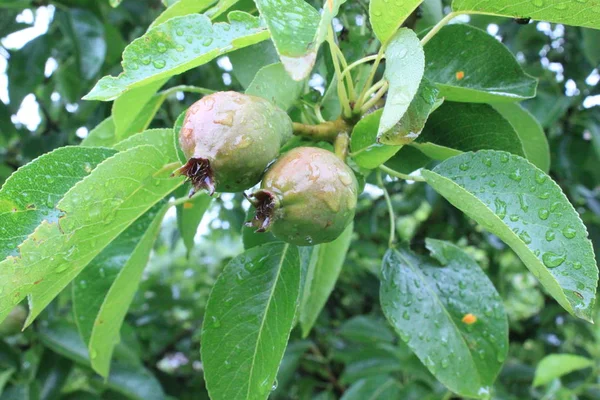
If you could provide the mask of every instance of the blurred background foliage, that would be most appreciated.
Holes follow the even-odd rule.
[[[200,225],[196,246],[189,259],[178,232],[175,214],[169,214],[123,331],[110,378],[105,383],[88,368],[88,355],[74,327],[69,291],[65,291],[28,330],[18,333],[25,310],[19,307],[0,329],[0,399],[208,399],[203,381],[199,339],[205,305],[212,284],[227,261],[242,251],[241,227],[246,217],[241,196],[227,195],[216,200]],[[93,128],[110,114],[110,103],[80,101],[100,76],[120,73],[120,56],[126,44],[141,35],[165,6],[158,0],[126,0],[116,9],[106,0],[0,0],[0,184],[18,167],[59,146],[79,144]],[[491,234],[486,233],[424,185],[388,181],[396,213],[398,236],[418,249],[423,247],[426,236],[455,242],[469,252],[486,271],[503,297],[510,322],[510,355],[496,385],[494,399],[600,399],[600,329],[570,316],[548,296],[512,251]],[[384,387],[390,376],[400,382],[386,398],[413,399],[438,399],[451,397],[397,338],[386,324],[379,307],[379,268],[388,241],[388,218],[381,190],[370,184],[360,199],[354,239],[339,282],[310,336],[303,340],[295,329],[271,397],[278,399],[361,399],[353,383],[370,376],[369,382]],[[597,252],[600,245],[600,85],[600,31],[536,22],[523,25],[509,19],[474,16],[462,20],[486,30],[512,50],[527,72],[540,79],[538,97],[523,104],[542,122],[552,147],[552,176],[562,187],[586,224]],[[377,48],[368,25],[366,0],[346,2],[335,24],[343,50],[350,62]],[[217,90],[243,90],[244,75],[253,67],[234,63],[225,57],[172,79],[165,87],[187,84]],[[594,359],[597,366],[569,375],[543,388],[531,388],[536,365],[546,354],[575,353]],[[198,95],[179,93],[169,95],[150,127],[170,127]],[[308,88],[295,112],[319,99],[332,74],[329,60],[321,54]],[[419,30],[431,16],[422,9],[410,19],[410,26]],[[241,7],[253,11],[253,1],[241,1]]]

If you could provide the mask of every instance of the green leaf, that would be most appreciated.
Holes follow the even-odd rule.
[[[216,0],[180,0],[170,6],[157,17],[150,26],[150,29],[167,21],[175,17],[184,16],[189,14],[202,12],[216,2]]]
[[[214,20],[222,14],[230,9],[241,0],[219,0],[216,5],[207,10],[204,14]]]
[[[300,263],[297,248],[284,243],[270,243],[252,249],[233,259],[226,267],[215,283],[208,302],[203,326],[201,355],[204,367],[206,383],[212,399],[266,399],[271,391],[291,330],[298,301],[300,281]]]
[[[315,246],[314,250],[312,254],[303,291],[299,319],[302,330],[303,337],[307,337],[334,288],[340,274],[352,239],[353,229],[353,224],[350,224],[340,236],[335,241]]]
[[[302,80],[307,76],[316,60],[316,51],[307,51],[311,46],[319,27],[321,17],[318,11],[303,0],[284,0],[280,1],[262,0],[255,0],[256,5],[270,32],[277,51],[286,70],[294,80]]]
[[[466,153],[447,160],[431,171],[423,170],[422,174],[430,185],[456,207],[472,218],[511,247],[552,296],[570,313],[591,322],[598,277],[598,271],[591,243],[587,237],[587,232],[578,214],[562,192],[559,186],[544,173],[523,158],[504,152],[486,150],[475,153]]]
[[[553,380],[575,371],[591,367],[594,365],[594,361],[585,357],[571,354],[552,354],[543,358],[539,363],[536,370],[533,386],[540,386],[549,383]]]
[[[49,351],[44,351],[41,358],[38,368],[36,379],[39,383],[40,391],[40,399],[47,400],[59,398],[62,390],[66,383],[73,369],[73,362],[66,358],[58,356],[53,352]],[[0,393],[2,391],[0,387]]]
[[[424,49],[427,62],[426,77],[437,84],[441,95],[449,101],[474,102],[513,102],[534,97],[536,93],[537,80],[525,73],[515,58],[505,46],[486,32],[472,26],[460,24],[454,24],[445,27],[426,44]]]
[[[421,16],[417,21],[415,29],[416,32],[419,32],[433,26],[442,19],[444,15],[443,11],[442,0],[424,0],[420,6],[420,10]]]
[[[60,210],[55,208],[60,199],[78,182],[90,174],[98,164],[115,154],[114,150],[94,148],[74,147],[64,147],[43,155],[30,163],[22,167],[11,176],[7,180],[0,191],[0,260],[10,257],[19,257],[19,246],[26,240],[43,221],[56,223],[61,215]],[[1,284],[3,290],[10,289]]]
[[[89,80],[95,77],[102,67],[104,63],[107,51],[107,44],[105,38],[105,33],[103,23],[91,12],[83,9],[69,8],[68,11],[59,13],[62,23],[74,45],[77,57],[77,63],[80,75],[84,80]]]
[[[392,377],[385,375],[381,375],[359,380],[356,382],[346,390],[340,400],[377,400],[400,399],[400,384]]]
[[[489,149],[507,151],[521,156],[525,155],[521,141],[512,125],[497,111],[492,106],[485,104],[445,102],[439,109],[432,113],[424,130],[413,144],[429,157],[440,160],[455,156],[459,152]]]
[[[377,142],[377,133],[381,117],[383,113],[383,109],[379,109],[374,112],[363,117],[354,127],[351,137],[351,155],[354,161],[362,168],[373,169],[384,163],[391,158],[400,150],[401,146],[389,146]]]
[[[178,226],[182,239],[187,250],[188,258],[194,246],[194,238],[197,232],[200,223],[205,213],[209,207],[212,201],[212,197],[204,193],[200,193],[181,205],[177,205],[177,220]]]
[[[271,64],[276,64],[279,60],[277,51],[273,45],[272,41],[264,41],[254,45],[237,50],[228,54],[229,59],[232,64],[233,68],[232,72],[235,77],[244,88],[247,88],[251,83],[260,69]]]
[[[386,102],[380,124],[378,134],[380,136],[392,129],[400,120],[407,110],[417,92],[424,73],[425,58],[424,53],[419,40],[415,33],[409,29],[403,28],[398,31],[391,39],[385,51],[386,59],[385,79],[389,82],[389,88]]]
[[[161,79],[146,85],[132,89],[126,92],[114,101],[112,109],[112,116],[115,129],[115,144],[139,131],[135,130],[141,127],[140,131],[144,130],[147,126],[139,127],[132,127],[136,119],[146,106],[150,104],[150,108],[146,112],[154,117],[155,111],[161,105],[164,98],[154,96],[156,92],[166,81],[166,79]]]
[[[397,154],[388,161],[385,165],[390,168],[401,173],[408,174],[426,166],[432,160],[419,150],[412,146],[404,146]]]
[[[464,13],[481,13],[516,18],[528,18],[569,25],[580,26],[598,29],[600,28],[600,4],[594,2],[590,2],[579,0],[565,0],[558,2],[547,0],[533,0],[525,2],[520,1],[508,0],[483,1],[477,0],[453,0],[452,5],[453,11]]]
[[[389,145],[401,145],[410,143],[416,139],[424,128],[430,114],[442,104],[443,100],[438,100],[439,90],[429,81],[425,78],[423,78],[416,93],[404,115],[390,130],[381,133],[378,138],[381,143]]]
[[[501,299],[491,282],[475,261],[458,247],[448,242],[427,239],[426,243],[432,257],[418,255],[405,248],[388,250],[383,262],[380,296],[382,309],[389,322],[434,376],[452,391],[464,397],[483,398],[489,396],[489,390],[499,372],[508,350],[508,324]]]
[[[293,80],[287,73],[282,63],[276,63],[264,67],[260,69],[246,90],[246,94],[257,96],[268,100],[283,110],[289,110],[298,98],[304,88],[305,82]]]
[[[87,137],[83,140],[81,144],[82,146],[99,147],[110,147],[116,143],[117,141],[115,134],[116,129],[114,123],[113,117],[110,116],[97,125],[95,128],[90,131]]]
[[[125,50],[123,56],[123,72],[117,77],[107,76],[101,79],[84,99],[105,101],[115,99],[125,92],[133,88],[146,85],[181,73],[206,63],[227,52],[257,43],[269,37],[268,31],[262,26],[259,19],[243,12],[230,12],[229,23],[217,23],[212,25],[208,17],[204,15],[195,14],[174,18],[149,30],[145,35],[133,41]]]
[[[548,141],[542,127],[532,114],[517,103],[496,103],[491,106],[502,115],[505,119],[509,121],[515,130],[522,144],[525,155],[527,159],[547,174],[550,168],[550,151]]]
[[[5,317],[13,306],[29,295],[30,314],[26,324],[30,324],[49,303],[86,265],[133,222],[159,201],[183,183],[182,179],[168,178],[172,170],[163,167],[178,160],[172,145],[173,130],[155,130],[143,133],[144,140],[137,140],[135,135],[128,142],[146,143],[118,153],[97,166],[91,174],[74,186],[60,201],[56,207],[64,213],[58,221],[44,221],[20,247],[20,256],[9,258],[0,263],[0,282],[12,282],[0,295],[0,321]],[[28,270],[28,274],[18,273],[24,269]]]
[[[402,24],[419,5],[424,0],[413,0],[395,1],[391,2],[388,0],[371,0],[369,6],[369,16],[373,31],[381,43],[386,43],[396,32]]]
[[[115,344],[119,342],[119,334],[122,323],[137,287],[165,213],[168,208],[158,204],[135,222],[96,257],[76,278],[73,285],[73,308],[79,332],[90,350],[92,368],[102,376],[108,377],[110,362]]]

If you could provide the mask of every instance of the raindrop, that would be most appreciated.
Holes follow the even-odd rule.
[[[578,270],[582,268],[582,264],[579,262],[577,261],[572,263],[574,264],[572,265],[574,269]]]
[[[153,66],[158,69],[161,69],[165,67],[166,66],[166,62],[163,60],[156,60],[153,62]]]
[[[209,38],[211,37],[207,38],[203,41],[202,45],[204,46],[208,46],[212,44],[213,40],[213,38]]]
[[[492,161],[490,157],[485,157],[483,160],[484,165],[488,166],[486,167],[491,167],[492,163]]]
[[[549,268],[555,268],[563,264],[566,258],[566,255],[562,254],[557,254],[553,252],[547,252],[542,255],[542,260],[545,266]]]
[[[562,232],[565,237],[565,238],[570,239],[574,238],[576,235],[576,231],[572,226],[568,225],[566,225]]]
[[[506,215],[506,203],[500,199],[496,197],[495,201],[496,213],[497,215],[500,219],[504,219]]]
[[[98,355],[97,350],[95,349],[91,349],[90,354],[90,355],[92,359],[96,359]]]
[[[555,202],[551,205],[550,210],[552,212],[554,212],[561,209],[562,207],[561,203],[559,202]]]
[[[536,175],[535,179],[538,184],[542,184],[546,181],[547,177],[543,172],[538,172]]]
[[[461,171],[465,171],[469,170],[470,167],[468,163],[464,163],[460,164],[459,168]]]
[[[550,193],[549,192],[545,192],[541,194],[538,197],[541,199],[548,199],[550,197]]]
[[[548,230],[545,235],[546,240],[549,242],[553,241],[555,238],[555,232],[552,230]]]
[[[179,27],[176,31],[176,33],[178,36],[182,36],[184,33],[184,31],[180,28]]]
[[[526,244],[530,244],[532,240],[530,236],[526,231],[522,231],[519,236],[520,239]]]
[[[500,161],[503,163],[507,163],[509,161],[509,157],[508,154],[504,154],[503,152],[500,157]]]
[[[544,220],[548,219],[548,218],[550,214],[549,210],[544,208],[542,208],[538,210],[538,215],[540,219]]]
[[[410,315],[408,311],[404,311],[403,315],[402,316],[404,320],[410,320]]]
[[[167,50],[167,46],[163,43],[159,43],[157,44],[158,50],[161,53],[165,53]]]
[[[519,216],[514,214],[509,217],[512,222],[517,222],[519,220]]]
[[[212,319],[212,323],[214,328],[220,328],[221,324],[219,320],[214,316],[212,316],[211,319]]]
[[[449,365],[449,360],[447,358],[443,358],[445,359],[442,359],[441,364],[442,368],[447,368]]]
[[[522,177],[520,169],[516,169],[518,170],[515,170],[509,174],[509,178],[514,181],[519,182],[522,180]]]

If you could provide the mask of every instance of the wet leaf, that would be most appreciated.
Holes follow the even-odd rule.
[[[20,247],[20,256],[6,259],[0,263],[0,282],[11,282],[10,285],[4,285],[0,294],[0,320],[4,319],[12,307],[29,294],[30,314],[27,322],[28,326],[58,293],[105,247],[146,211],[180,185],[184,180],[169,178],[171,170],[163,170],[164,165],[178,161],[172,144],[173,130],[154,130],[133,137],[124,142],[139,145],[118,153],[107,159],[94,169],[92,173],[73,187],[56,206],[63,214],[58,221],[44,221]]]
[[[302,330],[303,337],[307,337],[311,330],[334,288],[344,264],[344,261],[352,239],[353,229],[353,223],[345,229],[345,230],[335,241],[315,246],[314,251],[312,252],[302,296],[302,300],[299,319]]]
[[[264,41],[254,45],[243,48],[227,54],[233,67],[233,74],[244,88],[247,88],[251,83],[260,69],[269,65],[279,62],[277,51],[271,41]]]
[[[453,392],[465,397],[482,398],[489,396],[489,390],[499,372],[508,350],[508,324],[501,299],[491,282],[474,260],[459,248],[449,242],[427,239],[427,245],[432,257],[418,255],[407,249],[389,249],[383,261],[380,297],[383,311],[390,323],[433,375]]]
[[[302,0],[285,0],[281,1],[267,0],[256,0],[256,5],[270,32],[277,51],[286,70],[294,80],[302,80],[307,76],[316,60],[316,51],[311,51],[311,45],[318,31],[321,18],[318,11],[306,2]],[[336,4],[341,1],[336,0]]]
[[[298,301],[300,286],[300,262],[297,247],[279,242],[255,247],[232,260],[225,268],[213,288],[207,305],[202,334],[202,357],[207,387],[212,399],[266,399],[270,393],[290,334]]]
[[[589,2],[586,0],[564,0],[557,2],[550,0],[531,0],[515,2],[512,0],[496,0],[492,1],[470,0],[454,0],[452,3],[452,11],[468,13],[482,13],[517,18],[528,18],[569,25],[580,26],[598,29],[600,28],[600,4],[593,1]]]
[[[381,117],[383,113],[383,109],[379,109],[374,112],[363,117],[354,127],[351,138],[351,155],[354,161],[362,168],[373,169],[384,163],[391,158],[400,150],[401,146],[390,146],[377,142],[377,133]]]
[[[380,136],[392,129],[400,120],[408,109],[419,88],[423,76],[425,61],[425,57],[419,40],[415,33],[407,28],[402,28],[391,39],[385,51],[386,59],[385,79],[389,82],[389,88],[386,102],[378,131],[378,135]]]
[[[533,386],[540,386],[549,383],[553,380],[562,376],[581,369],[589,368],[594,366],[594,361],[585,357],[571,354],[552,354],[543,358],[539,363],[536,370]]]
[[[417,93],[412,100],[406,112],[395,126],[388,131],[379,135],[378,138],[381,143],[389,145],[402,145],[411,143],[418,137],[424,128],[430,114],[443,103],[443,99],[438,99],[439,90],[430,82],[425,77],[420,84]]]
[[[405,0],[401,1],[379,0],[371,0],[369,4],[369,16],[373,31],[381,43],[386,43],[394,34],[398,30],[402,24],[419,5],[424,0]]]
[[[425,76],[436,84],[440,91],[440,95],[450,101],[473,102],[513,102],[534,97],[536,93],[537,80],[525,73],[515,58],[505,46],[486,32],[472,26],[460,24],[453,24],[445,27],[428,42],[424,48],[427,65]]]
[[[587,231],[578,214],[554,181],[543,172],[521,157],[504,152],[485,150],[474,153],[465,153],[447,160],[430,171],[423,169],[422,174],[430,185],[456,207],[472,218],[511,247],[552,296],[570,313],[591,322],[598,278],[598,271],[591,243],[587,237]]]
[[[62,214],[55,206],[59,201],[73,186],[91,173],[97,165],[116,153],[115,150],[79,147],[63,147],[42,156],[21,168],[8,178],[0,191],[0,261],[9,256],[17,257],[19,253],[18,246],[22,244],[44,220],[55,223]]]
[[[149,30],[145,35],[129,44],[123,54],[123,72],[118,77],[108,76],[102,78],[84,99],[91,100],[113,100],[132,88],[146,85],[181,73],[206,63],[227,52],[257,43],[268,38],[269,34],[257,18],[242,12],[230,12],[229,23],[217,23],[212,25],[209,18],[204,15],[195,14],[174,18]]]
[[[102,376],[107,377],[109,373],[110,363],[115,345],[120,341],[120,328],[137,288],[165,214],[168,208],[159,203],[137,220],[125,231],[109,244],[76,278],[73,283],[73,308],[79,332],[88,345],[92,368]]]

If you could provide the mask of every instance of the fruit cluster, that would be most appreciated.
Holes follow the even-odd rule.
[[[247,196],[256,209],[256,216],[249,224],[257,228],[257,232],[271,231],[278,239],[301,246],[314,245],[335,240],[353,220],[357,201],[358,185],[352,170],[332,152],[314,147],[298,147],[280,155],[280,149],[293,134],[292,123],[287,114],[264,99],[235,92],[218,92],[203,98],[192,105],[187,112],[180,134],[181,147],[188,161],[177,173],[186,176],[193,186],[190,196],[199,190],[205,189],[211,194],[215,192],[238,192],[251,188],[262,180],[261,189]]]

